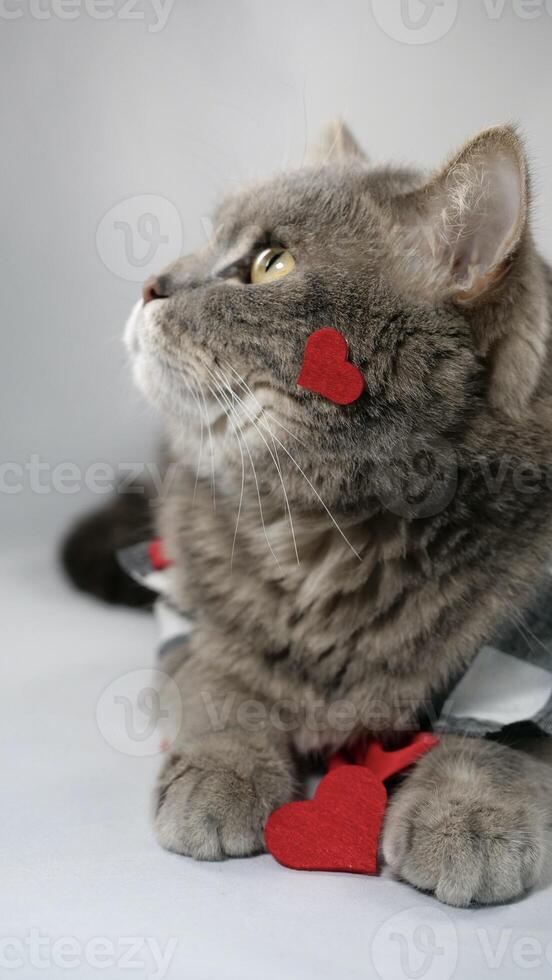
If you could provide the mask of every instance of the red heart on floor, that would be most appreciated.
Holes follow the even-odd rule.
[[[412,764],[420,757],[438,744],[439,738],[428,732],[421,732],[416,734],[408,744],[397,750],[386,751],[377,740],[372,741],[357,751],[355,758],[356,763],[368,767],[380,780],[384,781]]]
[[[297,385],[321,395],[325,398],[340,405],[347,405],[358,399],[364,390],[364,379],[358,368],[348,361],[348,343],[340,332],[331,328],[323,328],[311,334],[307,340],[302,367],[297,381]]]
[[[368,769],[361,766],[343,766],[327,774],[320,782],[313,800],[286,804],[270,815],[265,828],[265,838],[268,850],[284,866],[299,870],[342,871],[376,875],[379,837],[388,796],[382,782]]]

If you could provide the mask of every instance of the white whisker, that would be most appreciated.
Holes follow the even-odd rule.
[[[199,390],[203,403],[205,412],[205,416],[208,432],[211,456],[211,470],[212,482],[213,504],[213,510],[216,511],[216,484],[215,457],[212,433],[211,424],[209,418],[208,411],[202,387],[200,384]]]
[[[264,427],[283,450],[305,480],[319,501],[337,530],[359,561],[362,561],[362,557],[357,551],[349,540],[324,501],[300,465],[286,447],[274,434],[267,424],[263,421],[261,416],[259,416],[259,422]],[[252,395],[253,399],[256,396]]]
[[[204,442],[204,413],[200,404],[197,392],[198,382],[194,379],[189,380],[183,377],[184,383],[195,402],[198,412],[200,423],[200,440],[193,493],[192,500],[192,504],[195,503],[201,464]]]
[[[271,457],[275,465],[281,484],[290,525],[290,528],[297,564],[300,564],[296,538],[290,504],[282,473],[272,432],[269,430],[273,444],[274,452],[271,450],[269,445],[258,425],[255,417],[249,412],[245,403],[233,389],[225,373],[220,368],[220,373],[233,399],[239,403],[257,432],[266,446]],[[263,411],[262,407],[259,403],[260,410]]]
[[[269,539],[264,518],[260,488],[252,456],[250,451],[245,433],[242,430],[241,435],[243,439],[244,445],[249,458],[256,487],[257,496],[258,500],[261,522],[265,539],[269,549],[281,572],[280,563],[274,551]],[[233,408],[214,373],[208,367],[207,370],[214,382],[216,388],[220,396],[225,399],[232,412]],[[226,412],[227,416],[230,423],[234,428],[237,438],[239,437],[230,413]],[[211,387],[212,393],[220,405],[220,400]]]
[[[262,411],[265,417],[276,423],[278,425],[297,442],[305,448],[307,448],[306,444],[294,433],[289,429],[275,416],[264,408],[258,400],[251,388],[243,378],[229,362],[226,362],[227,367],[232,371],[240,385],[257,404]]]
[[[230,563],[230,569],[232,570],[237,537],[242,508],[244,490],[245,476],[245,465],[243,452],[239,437],[226,408],[221,402],[213,388],[208,384],[209,391],[215,399],[228,419],[232,427],[239,448],[241,460],[241,489],[232,544]]]

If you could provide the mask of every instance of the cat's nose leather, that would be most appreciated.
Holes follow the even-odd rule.
[[[162,282],[158,277],[152,276],[145,283],[143,287],[143,301],[144,305],[155,299],[166,298],[168,294],[164,288]]]

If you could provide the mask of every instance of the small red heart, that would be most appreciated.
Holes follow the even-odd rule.
[[[347,405],[357,400],[364,390],[364,379],[358,368],[348,361],[348,345],[344,336],[338,331],[332,328],[322,328],[311,334],[307,339],[302,367],[296,385],[321,395],[325,398],[340,405]]]
[[[173,563],[166,557],[164,542],[162,539],[152,539],[148,545],[148,553],[153,569],[157,571],[166,569]]]
[[[398,750],[386,751],[376,739],[372,741],[357,752],[355,760],[358,764],[367,766],[382,782],[411,765],[420,757],[438,744],[439,738],[428,732],[418,732],[408,744]]]
[[[287,867],[299,870],[342,871],[376,875],[379,837],[388,796],[382,782],[368,769],[361,766],[343,766],[327,774],[320,782],[313,800],[289,803],[281,807],[270,815],[265,828],[265,838],[268,849],[278,862]]]

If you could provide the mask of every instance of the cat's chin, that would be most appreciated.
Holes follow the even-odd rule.
[[[170,424],[173,432],[181,428],[187,445],[191,435],[193,443],[195,435],[202,437],[204,425],[209,433],[209,447],[216,442],[223,444],[229,435],[226,414],[222,405],[207,392],[200,394],[200,390],[191,377],[173,365],[162,355],[155,351],[149,350],[148,345],[135,340],[131,333],[130,339],[125,336],[125,341],[131,352],[133,377],[136,386],[152,406],[160,412]],[[131,322],[130,330],[135,330]]]
[[[143,301],[139,300],[134,305],[126,322],[123,335],[125,345],[128,351],[131,356],[138,356],[140,349],[138,334],[138,325],[140,320],[143,307]]]
[[[127,349],[131,356],[136,356],[142,349],[141,336],[142,338],[149,328],[155,327],[156,319],[156,314],[165,301],[164,299],[159,299],[145,305],[143,300],[136,301],[126,322],[123,335],[124,342]]]
[[[167,402],[167,390],[172,390],[177,380],[176,374],[165,359],[160,358],[148,334],[148,327],[152,325],[152,317],[143,301],[139,300],[133,307],[125,325],[123,337],[124,343],[132,361],[133,377],[136,385],[139,389],[154,406],[166,412],[168,407]],[[185,392],[183,387],[180,395],[184,398]],[[167,386],[167,373],[171,375]]]
[[[187,454],[198,438],[208,440],[209,454],[221,454],[219,461],[228,467],[236,457],[239,461],[244,450],[248,454],[266,444],[266,437],[258,421],[264,407],[243,381],[230,389],[214,382],[217,392],[213,391],[213,384],[206,381],[201,384],[191,364],[183,367],[173,361],[158,342],[159,326],[156,315],[165,302],[161,299],[144,305],[141,299],[133,307],[124,328],[124,342],[131,359],[134,383],[152,406],[163,414],[173,434],[178,433],[180,447],[184,446]],[[268,389],[263,392],[272,407],[272,392]]]

